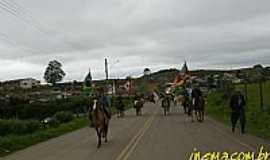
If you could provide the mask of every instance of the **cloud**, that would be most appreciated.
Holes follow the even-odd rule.
[[[226,68],[246,66],[261,63],[268,65],[270,59],[268,42],[270,38],[270,18],[269,1],[263,0],[259,2],[250,0],[228,0],[224,1],[206,0],[202,1],[190,0],[171,0],[167,1],[159,0],[140,1],[132,0],[80,0],[76,1],[52,0],[27,0],[22,1],[10,0],[9,4],[20,6],[14,9],[16,17],[4,10],[0,10],[0,17],[2,21],[0,28],[0,64],[6,64],[8,68],[0,70],[0,80],[21,77],[32,76],[41,79],[47,63],[54,58],[62,62],[67,75],[66,80],[83,79],[89,67],[93,72],[94,79],[104,78],[104,57],[108,58],[111,65],[119,58],[120,62],[111,68],[111,77],[125,77],[129,75],[140,75],[145,66],[155,70],[174,67],[180,67],[184,60],[188,61],[191,68],[195,69],[202,68]]]

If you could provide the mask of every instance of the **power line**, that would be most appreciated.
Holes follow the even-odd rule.
[[[30,25],[39,31],[47,36],[48,36],[48,33],[54,34],[56,32],[51,29],[48,30],[48,26],[46,25],[45,25],[35,18],[30,10],[13,1],[13,0],[8,1],[4,0],[0,0],[0,7],[11,14],[19,19],[23,20],[26,24]],[[75,46],[83,47],[79,44],[79,45],[71,41],[68,41],[68,39],[64,33],[60,33],[60,34],[62,37],[62,38],[58,40],[62,43],[64,43],[74,49],[74,45]],[[78,49],[80,48],[75,48]]]
[[[8,37],[9,36],[5,34],[0,32],[0,38],[10,45],[16,48],[18,48],[18,46],[20,46],[19,48],[26,52],[30,52],[36,54],[38,52],[42,53],[42,51],[34,49],[35,48],[27,47],[22,47],[15,41]]]

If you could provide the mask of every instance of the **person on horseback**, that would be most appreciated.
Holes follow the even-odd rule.
[[[185,114],[188,114],[189,100],[189,95],[187,90],[185,86],[184,88],[183,93],[184,100],[183,105]]]
[[[124,111],[124,106],[123,99],[121,95],[120,94],[117,98],[116,108],[120,111],[122,111],[120,112]]]
[[[170,110],[171,101],[171,97],[169,93],[165,93],[162,99],[161,106],[164,110],[164,115],[167,116],[167,114]]]
[[[111,119],[111,115],[109,107],[109,103],[107,97],[104,92],[104,90],[101,86],[101,88],[97,88],[95,93],[92,97],[93,99],[93,97],[97,98],[97,100],[101,103],[102,109],[107,117],[110,119]],[[90,122],[90,124],[91,122],[90,127],[94,127],[92,114],[91,114],[89,116]],[[89,109],[90,114],[91,113],[92,113],[93,109],[91,106]]]
[[[191,84],[192,83],[186,85],[186,92],[187,100],[186,98],[188,106],[188,111],[187,111],[189,116],[191,116],[191,113],[193,109],[192,102],[192,94],[193,90]]]
[[[103,108],[102,108],[106,115],[109,119],[111,118],[111,114],[110,112],[108,98],[106,94],[105,93],[104,88],[101,87],[97,93],[97,95],[98,99],[101,104]]]
[[[134,100],[140,100],[141,99],[138,93],[135,93]]]
[[[198,99],[202,97],[203,95],[201,90],[199,89],[201,88],[195,87],[192,91],[192,102],[195,110],[197,110],[197,108],[199,105]]]

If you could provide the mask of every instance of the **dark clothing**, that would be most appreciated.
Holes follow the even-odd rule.
[[[122,97],[118,97],[116,102],[116,106],[117,110],[123,111],[124,109],[124,104],[122,100]]]
[[[245,113],[243,109],[241,112],[240,110],[240,113],[235,112],[231,114],[232,132],[233,131],[234,133],[236,125],[239,119],[240,119],[241,128],[241,132],[244,133],[245,133],[245,126],[246,124]]]
[[[167,96],[163,98],[162,102],[162,106],[163,108],[168,107],[170,107],[170,98]]]
[[[245,117],[245,108],[246,102],[244,96],[240,93],[236,93],[231,97],[230,106],[232,110],[231,115],[232,130],[234,133],[236,125],[238,120],[240,119],[241,126],[241,130],[243,134],[245,131],[246,120]]]
[[[111,114],[109,108],[109,103],[106,95],[102,94],[100,95],[99,95],[98,99],[100,103],[103,108],[104,111],[106,115],[109,119],[111,118]]]
[[[239,94],[234,94],[231,99],[230,104],[230,106],[232,110],[232,112],[235,112],[240,113],[243,109],[244,111],[244,105],[245,107],[246,103],[245,99],[243,95],[238,93]]]
[[[99,97],[99,101],[103,107],[108,108],[109,108],[109,105],[108,100],[106,95],[100,95]]]
[[[194,88],[192,91],[192,98],[198,98],[202,96],[203,95],[201,90],[198,88]]]
[[[192,90],[192,100],[194,100],[193,105],[193,107],[196,111],[198,109],[200,101],[199,103],[199,101],[202,96],[203,96],[202,91],[198,88],[196,88]]]
[[[140,100],[142,98],[138,95],[135,95],[134,100]]]

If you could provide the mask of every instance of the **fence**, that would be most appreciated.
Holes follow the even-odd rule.
[[[249,107],[260,107],[263,109],[269,109],[270,107],[270,81],[265,81],[267,82],[260,82],[249,84],[239,84],[235,86],[235,88],[240,90],[243,94],[244,93]]]

